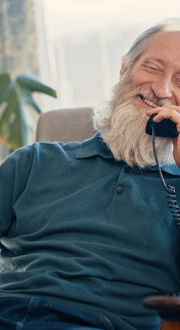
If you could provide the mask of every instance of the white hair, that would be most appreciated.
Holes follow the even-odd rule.
[[[121,62],[123,66],[128,67],[132,67],[145,50],[147,47],[149,40],[153,34],[163,31],[180,31],[180,18],[170,18],[168,19],[163,21],[150,28],[144,32],[140,35],[138,37],[134,42],[128,52],[122,57]]]

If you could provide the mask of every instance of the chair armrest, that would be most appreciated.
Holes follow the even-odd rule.
[[[144,301],[144,306],[148,308],[157,310],[159,314],[162,319],[176,321],[180,321],[180,297],[166,296],[156,296],[149,298]]]

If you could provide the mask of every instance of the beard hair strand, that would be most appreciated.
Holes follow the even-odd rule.
[[[127,92],[129,88],[130,79],[128,78],[123,80],[114,87],[114,93],[112,99],[101,106],[94,109],[94,115],[93,119],[95,128],[100,130],[101,136],[111,151],[116,160],[124,160],[128,165],[132,165],[134,163],[143,168],[150,165],[154,166],[156,163],[153,151],[152,141],[152,137],[146,134],[145,129],[147,122],[149,118],[146,114],[146,109],[137,109],[134,105],[135,97],[141,93],[153,101],[152,91],[150,91],[141,87],[129,92]],[[156,146],[157,154],[160,166],[174,164],[172,139],[168,138],[156,137]],[[163,104],[167,103],[166,99]],[[160,99],[161,104],[162,106],[162,102]]]

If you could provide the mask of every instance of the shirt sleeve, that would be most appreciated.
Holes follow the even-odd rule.
[[[33,146],[27,146],[19,149],[14,152],[7,157],[0,166],[0,235],[1,235],[7,232],[9,227],[15,216],[13,207],[16,202],[23,192],[26,186],[31,169],[33,158]]]

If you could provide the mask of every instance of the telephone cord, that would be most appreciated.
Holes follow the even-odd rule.
[[[165,189],[168,193],[166,196],[167,197],[167,201],[169,205],[170,210],[176,223],[178,227],[179,230],[180,228],[180,211],[177,202],[176,198],[176,194],[175,187],[170,185],[166,185],[161,169],[159,165],[155,144],[155,132],[153,124],[152,127],[152,138],[153,150],[156,162],[158,169],[159,174],[163,185]]]

